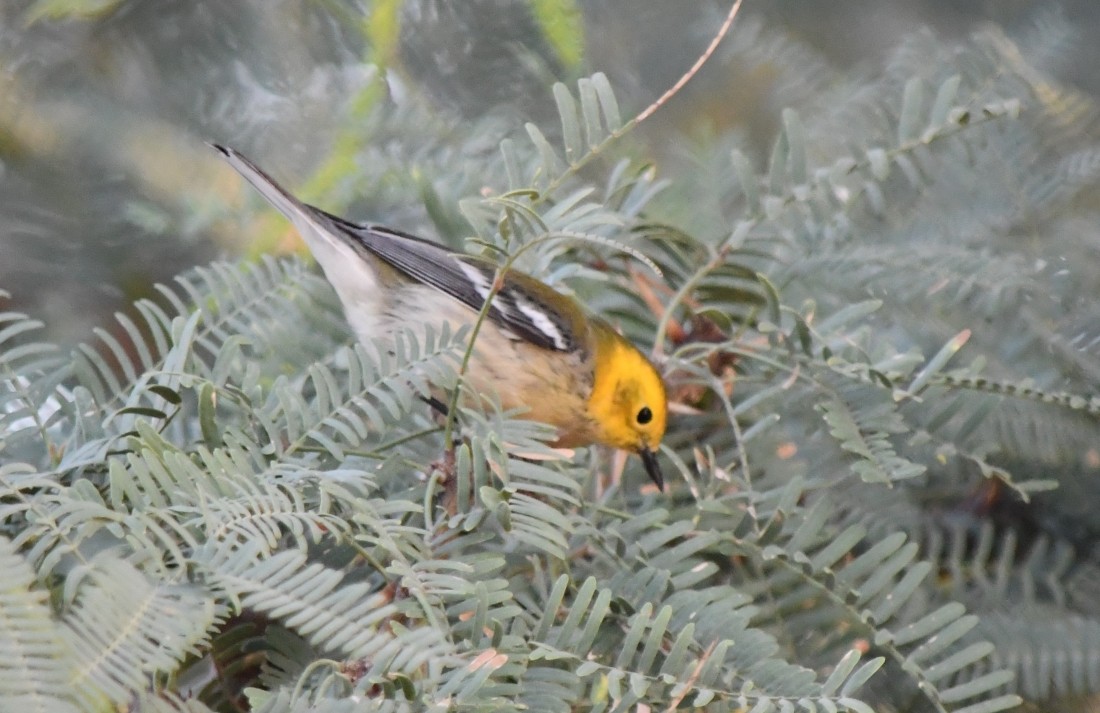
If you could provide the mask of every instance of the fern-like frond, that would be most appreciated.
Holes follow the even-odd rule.
[[[411,708],[394,702],[384,700],[374,701],[365,701],[358,697],[344,698],[317,698],[299,693],[292,689],[285,689],[274,693],[258,690],[250,691],[250,709],[258,713],[361,713],[365,711],[384,713],[397,713]]]
[[[555,83],[553,91],[561,123],[562,150],[555,148],[535,124],[527,123],[526,130],[540,157],[540,163],[531,180],[525,181],[520,185],[535,185],[549,194],[553,193],[566,176],[570,175],[598,154],[606,143],[613,138],[623,125],[616,97],[605,75],[598,73],[578,81],[578,93],[575,97],[563,83]],[[506,156],[506,163],[515,163]]]
[[[394,601],[393,593],[362,583],[344,584],[342,574],[316,564],[308,564],[305,555],[296,551],[282,552],[267,558],[257,559],[255,551],[248,548],[237,550],[210,547],[198,560],[211,584],[224,591],[244,608],[271,616],[316,645],[343,652],[353,658],[371,659],[379,666],[388,665],[405,646],[403,664],[399,669],[408,674],[415,673],[418,663],[415,650],[433,656],[447,656],[452,646],[436,629],[414,629],[404,637],[387,631],[401,613],[419,618],[425,613],[415,613]]]
[[[215,709],[208,706],[201,701],[194,698],[184,698],[171,693],[159,692],[145,692],[134,697],[132,704],[135,710],[148,711],[152,713],[214,713]]]
[[[1096,663],[1100,658],[1100,621],[1069,613],[1060,607],[1036,605],[1014,607],[1005,611],[993,611],[982,614],[979,634],[996,645],[991,659],[997,666],[1014,672],[1020,693],[1028,699],[1040,701],[1089,694],[1100,688]]]
[[[782,617],[783,627],[798,636],[798,632],[820,631],[821,624],[833,616],[857,626],[879,652],[908,675],[937,710],[946,710],[947,701],[955,700],[960,675],[971,684],[966,697],[997,693],[1007,680],[1003,675],[986,677],[980,686],[964,674],[981,665],[988,668],[993,645],[986,641],[962,640],[978,623],[978,617],[965,614],[965,607],[955,602],[931,609],[920,606],[933,564],[915,560],[920,549],[899,532],[872,543],[866,540],[866,531],[856,524],[838,532],[830,526],[829,507],[823,501],[790,523],[774,519],[772,527],[783,532],[778,541],[761,547],[758,555],[773,576],[768,585],[772,598],[765,617]],[[1016,705],[1020,699],[1006,696],[997,706],[997,711]],[[825,651],[837,644],[827,632],[818,643]],[[763,541],[771,539],[765,527]]]
[[[0,698],[5,708],[33,713],[74,713],[79,710],[70,687],[71,670],[76,664],[62,638],[60,629],[53,618],[46,591],[36,587],[36,578],[33,570],[6,538],[0,538],[0,568],[4,573],[3,584],[0,588],[0,666]]]
[[[195,268],[192,274],[178,277],[176,290],[164,285],[157,286],[162,301],[141,300],[135,306],[140,322],[126,315],[118,315],[118,336],[102,329],[97,332],[100,345],[83,344],[73,353],[73,370],[80,384],[90,391],[98,407],[110,415],[107,421],[118,434],[132,428],[135,417],[170,410],[152,386],[178,390],[180,375],[189,373],[216,381],[224,380],[234,365],[226,363],[225,349],[235,356],[243,344],[251,344],[255,353],[285,359],[291,355],[268,351],[276,345],[297,344],[278,337],[289,321],[302,320],[317,327],[318,334],[332,333],[332,317],[319,317],[315,296],[324,284],[311,277],[302,262],[267,259],[255,266],[222,264]]]
[[[818,406],[831,435],[842,449],[859,459],[851,467],[866,482],[888,483],[917,476],[923,473],[926,468],[899,455],[891,441],[893,435],[909,431],[890,397],[880,389],[868,389],[855,385],[837,389],[833,398],[826,397]]]
[[[283,482],[290,472],[273,473],[262,460],[257,462],[245,448],[228,445],[212,452],[203,448],[199,453],[203,468],[189,455],[169,448],[155,450],[147,448],[112,461],[109,475],[112,508],[132,513],[125,524],[131,538],[148,545],[165,555],[164,566],[168,569],[188,559],[189,553],[205,542],[230,543],[248,542],[272,553],[292,543],[301,549],[348,530],[346,523],[323,506],[306,500],[301,483],[290,485]]]
[[[150,583],[136,568],[122,560],[101,557],[94,561],[88,570],[69,580],[73,586],[80,580],[73,607],[62,620],[64,639],[75,661],[69,684],[86,701],[108,700],[116,702],[129,701],[133,691],[151,687],[155,673],[174,670],[186,656],[195,653],[204,642],[217,618],[214,601],[197,587],[187,584]]]
[[[344,448],[359,446],[371,432],[378,432],[388,423],[398,419],[410,410],[417,397],[429,398],[432,385],[443,387],[455,383],[457,356],[464,343],[465,332],[454,333],[446,329],[438,335],[429,330],[421,336],[410,332],[394,335],[391,355],[381,348],[370,354],[361,345],[344,351],[338,358],[347,365],[339,374],[321,363],[313,363],[301,386],[280,379],[273,385],[267,406],[257,414],[272,449],[279,457],[285,458],[308,446],[319,447],[338,460],[344,459]]]
[[[72,393],[62,384],[68,373],[66,362],[60,348],[48,343],[31,341],[31,336],[45,325],[19,312],[0,312],[0,452],[9,456],[45,462],[57,456],[51,451],[57,448],[57,424],[71,411]],[[6,299],[8,294],[0,289],[0,300]]]

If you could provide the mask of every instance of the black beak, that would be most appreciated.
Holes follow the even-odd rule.
[[[664,480],[657,457],[655,452],[643,446],[638,452],[649,476],[661,492],[664,492]]]

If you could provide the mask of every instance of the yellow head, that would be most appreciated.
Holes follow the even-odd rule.
[[[665,432],[667,416],[667,397],[662,379],[650,361],[635,347],[605,325],[599,325],[596,335],[594,386],[588,402],[589,415],[594,424],[597,442],[613,447],[634,452],[640,455],[651,478],[663,491],[663,479],[656,457],[656,451]]]

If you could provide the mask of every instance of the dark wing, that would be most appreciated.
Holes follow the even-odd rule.
[[[399,231],[379,226],[356,224],[316,209],[349,238],[413,280],[434,287],[478,311],[482,308],[491,291],[496,269],[493,264],[470,257],[457,255],[439,244]],[[488,315],[493,322],[516,338],[546,349],[563,352],[574,352],[585,345],[585,322],[579,307],[573,300],[524,273],[511,271],[506,274],[503,287],[494,297]]]
[[[332,241],[345,241],[359,250],[365,250],[414,280],[433,287],[480,312],[490,293],[496,270],[495,265],[466,256],[458,256],[442,246],[396,230],[350,222],[315,207],[302,204],[242,154],[226,146],[212,145],[229,163],[260,191],[262,195],[293,222],[327,271],[333,262],[346,257],[330,250]],[[506,274],[502,288],[495,296],[488,315],[491,320],[513,337],[549,350],[569,352],[586,349],[588,337],[585,318],[574,301],[525,274],[513,271]]]

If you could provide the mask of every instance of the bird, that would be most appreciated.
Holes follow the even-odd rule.
[[[651,481],[663,492],[665,483],[656,453],[666,430],[668,407],[665,385],[653,362],[605,320],[589,312],[579,302],[530,275],[513,268],[500,272],[492,260],[456,252],[438,243],[398,230],[368,223],[352,222],[300,201],[243,154],[223,144],[208,144],[297,229],[337,294],[353,332],[363,344],[389,338],[400,329],[430,326],[438,332],[445,322],[455,329],[475,322],[487,299],[491,301],[462,379],[478,393],[496,393],[503,408],[524,410],[523,417],[553,426],[557,431],[556,447],[569,448],[599,444],[638,454]]]

